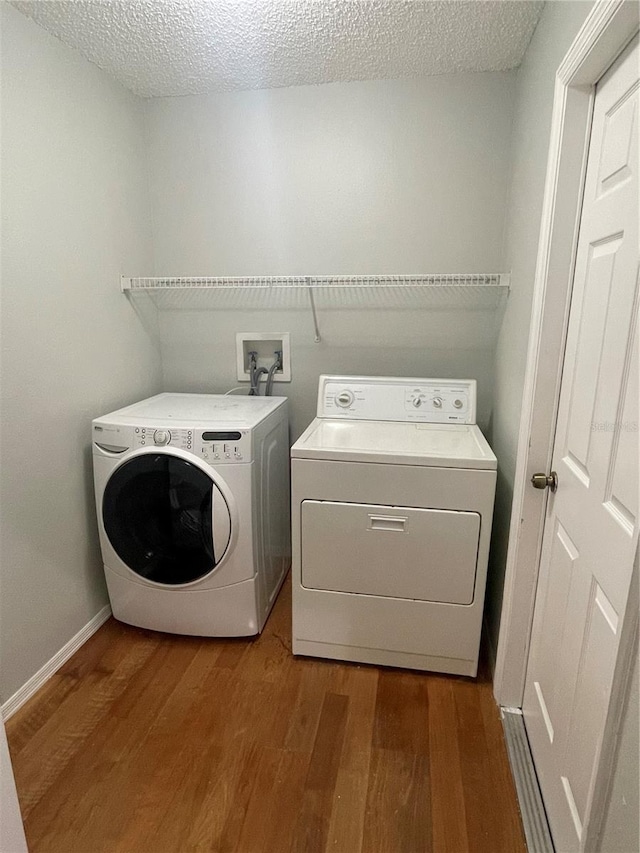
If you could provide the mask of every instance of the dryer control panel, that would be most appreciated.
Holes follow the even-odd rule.
[[[353,420],[369,420],[435,423],[453,423],[476,424],[476,380],[422,379],[394,377],[320,376],[317,416],[323,418],[341,418]]]

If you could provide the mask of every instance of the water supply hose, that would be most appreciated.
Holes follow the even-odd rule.
[[[265,396],[271,396],[274,379],[274,376],[277,370],[281,368],[282,364],[282,351],[275,351],[274,353],[275,359],[268,371],[265,388]]]
[[[263,367],[257,368],[257,352],[251,351],[249,355],[250,388],[249,393],[250,396],[259,396],[259,385],[262,375],[268,374],[267,368]]]

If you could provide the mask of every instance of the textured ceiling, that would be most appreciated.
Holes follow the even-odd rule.
[[[129,0],[122,2],[99,0],[60,2],[53,0],[16,1],[11,4],[142,97],[151,97],[359,80],[423,76],[447,73],[505,70],[518,66],[535,28],[543,3],[524,0],[448,0],[223,0]]]

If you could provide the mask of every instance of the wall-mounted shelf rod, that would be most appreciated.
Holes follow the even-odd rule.
[[[310,278],[308,278],[307,281],[311,311],[313,320],[315,334],[314,339],[315,343],[321,343],[321,338],[319,328],[318,320],[316,310],[315,300]]]

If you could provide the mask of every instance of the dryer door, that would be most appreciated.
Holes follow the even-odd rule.
[[[231,531],[231,519],[227,503],[211,476],[190,462],[167,451],[136,456],[116,468],[107,483],[104,491],[102,510],[105,532],[114,550],[127,567],[148,581],[171,586],[191,583],[210,573],[221,561],[228,547]]]

